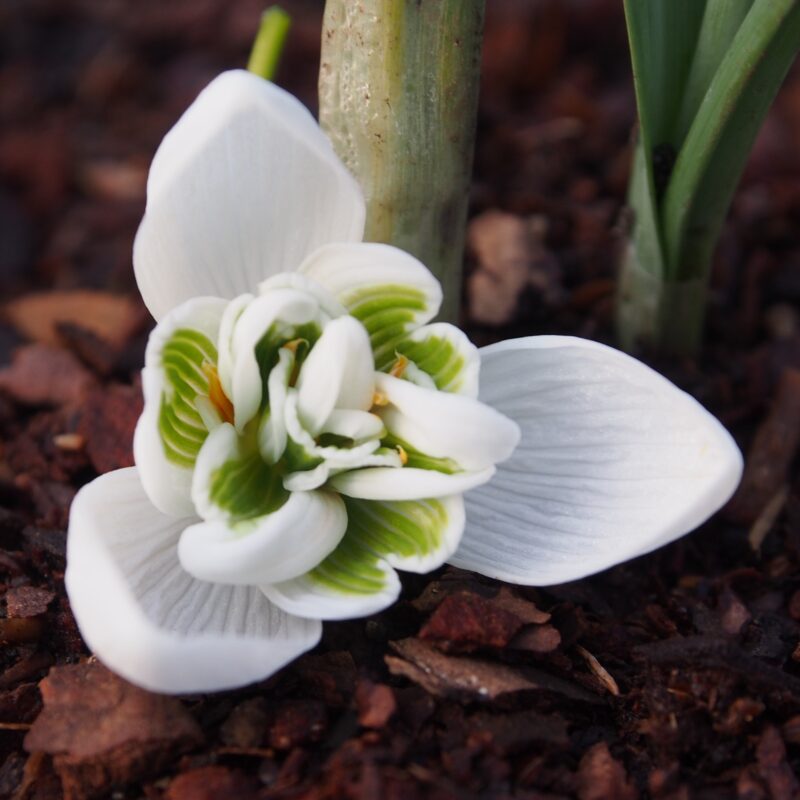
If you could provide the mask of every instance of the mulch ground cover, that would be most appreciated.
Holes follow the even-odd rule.
[[[63,587],[67,510],[77,488],[97,474],[132,463],[131,436],[141,405],[138,372],[151,323],[136,294],[131,272],[131,242],[142,213],[148,163],[161,137],[203,85],[221,70],[244,63],[262,0],[101,0],[5,0],[0,9],[0,272],[3,302],[0,349],[0,796],[18,798],[302,799],[525,798],[786,799],[800,796],[800,476],[796,468],[800,417],[800,71],[790,75],[757,143],[719,246],[710,300],[707,343],[699,359],[650,361],[703,403],[729,427],[747,456],[746,478],[730,505],[696,533],[655,553],[583,581],[545,589],[514,587],[447,567],[430,576],[405,576],[402,600],[378,617],[326,625],[322,645],[268,681],[240,691],[178,699],[159,697],[127,685],[89,657],[73,621]],[[635,111],[619,0],[490,0],[463,312],[463,325],[478,344],[518,335],[562,332],[613,343],[614,264],[626,224],[624,200]],[[296,21],[278,80],[313,108],[322,4],[286,2]]]

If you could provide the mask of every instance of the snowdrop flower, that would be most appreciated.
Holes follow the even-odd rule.
[[[261,680],[318,642],[322,620],[364,616],[392,604],[400,590],[397,570],[428,572],[446,561],[508,581],[544,585],[575,579],[652,550],[696,527],[728,498],[740,478],[741,456],[725,430],[692,399],[648,368],[613,349],[579,339],[546,336],[514,340],[478,350],[453,325],[432,323],[441,302],[440,284],[419,261],[393,247],[362,243],[365,209],[360,190],[309,113],[291,95],[246,72],[228,72],[206,88],[160,145],[149,174],[147,210],[135,241],[134,264],[140,291],[158,323],[149,340],[143,376],[145,407],[134,437],[135,467],[103,475],[77,493],[70,516],[66,586],[81,633],[102,662],[135,683],[162,692],[217,690]]]

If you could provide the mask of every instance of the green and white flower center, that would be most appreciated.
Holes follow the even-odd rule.
[[[211,582],[259,585],[283,607],[301,612],[302,599],[322,592],[334,605],[330,614],[351,613],[352,603],[340,603],[341,596],[368,594],[372,603],[382,604],[399,589],[392,567],[427,571],[452,553],[464,526],[462,492],[490,480],[496,462],[506,457],[519,437],[516,425],[477,401],[478,353],[459,330],[446,324],[424,324],[436,310],[426,298],[437,296],[435,280],[420,265],[415,283],[341,284],[341,268],[325,283],[301,272],[279,274],[262,283],[257,294],[243,294],[229,301],[199,297],[178,307],[160,322],[150,338],[143,377],[145,409],[136,433],[135,452],[144,488],[165,513],[200,518],[182,534],[179,550],[182,566],[196,577]]]

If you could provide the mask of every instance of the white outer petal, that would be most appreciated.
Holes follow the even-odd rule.
[[[393,246],[375,243],[351,243],[343,242],[324,245],[310,254],[298,268],[299,272],[326,287],[340,303],[349,308],[352,301],[363,289],[375,286],[408,286],[420,290],[425,297],[425,309],[415,312],[415,327],[425,324],[436,316],[442,303],[441,285],[426,266],[410,254]]]
[[[237,585],[255,585],[287,580],[303,574],[314,567],[333,551],[343,537],[348,522],[343,500],[333,493],[322,491],[307,492],[292,492],[283,506],[271,513],[252,521],[253,530],[232,529],[222,520],[201,522],[185,529],[179,543],[178,552],[181,564],[188,572],[200,580]]]
[[[135,430],[133,446],[135,461],[141,472],[141,479],[145,490],[152,503],[162,512],[177,516],[193,515],[194,509],[190,494],[191,490],[192,470],[175,465],[166,458],[158,425],[162,393],[165,386],[164,374],[161,365],[161,350],[176,329],[187,327],[196,330],[208,337],[212,344],[216,343],[221,319],[227,302],[217,298],[196,298],[177,307],[161,321],[151,333],[145,355],[145,367],[142,373],[142,386],[144,398],[144,408]]]
[[[467,495],[467,526],[462,544],[450,563],[495,577],[524,584],[545,585],[576,579],[648,552],[694,529],[729,499],[740,480],[742,457],[728,432],[700,404],[651,369],[623,353],[597,343],[569,337],[545,336],[507,341],[482,349],[481,399],[520,422],[524,436],[515,453],[498,471],[491,483]]]
[[[272,84],[244,71],[230,71],[218,76],[198,97],[164,139],[155,157],[149,174],[147,208],[134,244],[134,268],[144,301],[157,320],[188,298],[206,294],[230,299],[253,289],[269,275],[295,270],[308,254],[327,242],[361,241],[365,214],[363,196],[357,184],[335,154],[331,144],[305,108],[295,98]]]
[[[390,405],[379,412],[389,431],[421,452],[437,458],[452,458],[465,470],[478,470],[509,458],[519,440],[520,434],[518,424],[489,406],[470,397],[425,388],[390,375],[376,373],[376,390],[386,396]]]
[[[181,569],[177,559],[177,541],[182,529],[194,519],[177,519],[161,514],[149,503],[134,468],[107,473],[82,489],[75,498],[70,515],[65,582],[73,612],[86,643],[102,662],[131,682],[152,691],[170,693],[217,691],[242,686],[267,677],[318,642],[321,632],[320,622],[290,616],[268,602],[256,588],[215,585],[194,580]]]
[[[352,470],[335,475],[329,481],[329,486],[342,494],[355,498],[371,500],[410,500],[426,498],[437,498],[465,492],[490,480],[494,474],[495,468],[491,466],[478,471],[448,474],[432,470],[411,468],[372,467]]]
[[[297,404],[299,416],[304,426],[312,436],[318,435],[334,408],[352,409],[366,411],[372,404],[374,392],[374,363],[369,338],[363,326],[351,316],[343,316],[329,322],[307,357],[300,371],[297,382],[298,398]]]
[[[240,316],[234,329],[232,350],[234,359],[231,400],[234,407],[235,425],[240,432],[257,412],[262,398],[262,383],[259,365],[256,359],[255,346],[274,323],[296,325],[320,320],[318,304],[313,297],[293,289],[277,289],[268,294],[259,297],[251,302]]]

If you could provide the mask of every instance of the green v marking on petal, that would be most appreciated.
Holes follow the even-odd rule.
[[[449,458],[439,458],[427,455],[416,449],[406,442],[390,433],[381,440],[382,446],[396,450],[400,446],[407,457],[405,467],[432,470],[450,475],[464,471],[457,462]]]
[[[370,337],[377,370],[387,369],[394,359],[395,345],[416,325],[418,317],[427,309],[426,293],[412,286],[387,284],[378,286],[371,286],[349,293],[343,300],[349,312],[364,325]]]
[[[161,350],[161,365],[165,380],[165,390],[162,394],[158,420],[158,427],[167,460],[183,468],[193,468],[198,453],[208,434],[206,427],[196,409],[195,400],[198,395],[207,396],[209,391],[208,378],[203,370],[203,363],[217,364],[217,350],[208,338],[195,330],[184,328],[175,330]]]
[[[269,374],[278,362],[279,349],[290,341],[299,340],[308,344],[296,352],[295,375],[299,369],[306,354],[320,337],[322,331],[320,325],[315,322],[310,322],[299,325],[290,325],[282,323],[276,323],[270,326],[255,346],[255,355],[259,368],[262,384],[262,396],[261,411],[269,405],[268,386]]]
[[[445,338],[431,334],[424,339],[417,341],[407,338],[396,345],[396,352],[412,361],[416,366],[431,377],[439,390],[457,393],[461,386],[461,377],[466,365],[466,360],[453,342]]]
[[[283,487],[281,472],[265,462],[257,451],[240,458],[230,459],[214,471],[211,476],[209,496],[211,501],[229,515],[229,522],[234,525],[274,512],[284,504],[290,495]]]
[[[393,562],[412,561],[438,552],[444,544],[444,535],[449,523],[447,508],[443,502],[435,499],[412,501],[367,501],[343,497],[348,512],[348,528],[342,541],[332,553],[307,575],[311,581],[343,594],[358,595],[377,594],[387,587],[385,567],[379,563],[382,559],[391,558]]]

